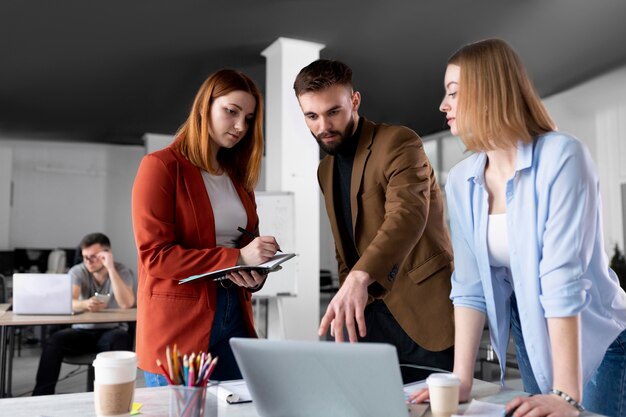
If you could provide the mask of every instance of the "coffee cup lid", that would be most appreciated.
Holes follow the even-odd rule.
[[[440,386],[444,387],[453,386],[460,386],[460,379],[455,375],[451,373],[434,373],[429,376],[426,381],[429,386]]]
[[[121,367],[136,366],[137,360],[136,353],[131,351],[105,351],[97,354],[96,358],[93,363],[93,367]]]

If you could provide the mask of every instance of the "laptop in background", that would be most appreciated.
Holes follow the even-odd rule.
[[[13,314],[44,315],[56,315],[73,314],[72,307],[72,280],[70,274],[19,273],[13,274]]]
[[[367,417],[378,417],[383,416],[396,417],[421,416],[428,407],[422,404],[406,405],[396,349],[392,345],[373,343],[346,344],[331,342],[283,341],[259,339],[231,338],[230,343],[258,413],[261,417],[306,417],[310,416]]]

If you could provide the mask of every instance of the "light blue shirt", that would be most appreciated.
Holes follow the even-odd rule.
[[[488,196],[484,181],[484,174],[487,158],[485,153],[477,153],[462,161],[450,171],[446,186],[446,192],[454,254],[455,271],[452,276],[451,298],[455,306],[467,307],[486,313],[493,347],[500,360],[501,378],[503,382],[510,323],[510,294],[515,291],[525,345],[536,381],[543,393],[551,389],[553,380],[551,350],[546,318],[581,315],[583,384],[587,382],[602,360],[608,347],[626,327],[626,295],[619,285],[618,278],[609,267],[603,244],[599,183],[593,163],[585,147],[576,138],[557,132],[551,132],[540,136],[530,143],[518,142],[516,171],[506,185],[506,209],[511,269],[490,267],[487,244]]]

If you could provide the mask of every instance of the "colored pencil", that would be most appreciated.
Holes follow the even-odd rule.
[[[159,359],[157,359],[156,362],[158,367],[162,370],[163,374],[167,381],[170,385],[174,385],[174,383],[171,378],[170,378],[166,369],[165,368],[165,367]]]
[[[168,366],[170,380],[174,380],[173,367],[172,357],[171,352],[169,345],[166,348],[166,358]]]
[[[188,384],[186,384],[190,387],[194,387],[195,385],[195,365],[193,360],[191,360],[189,365],[188,378]]]
[[[180,383],[183,385],[187,385],[188,378],[189,360],[187,355],[186,353],[183,357],[183,372],[184,370],[183,381]]]
[[[172,357],[173,363],[173,378],[172,378],[175,384],[179,383],[178,362],[178,353],[177,344],[174,344],[173,347]]]

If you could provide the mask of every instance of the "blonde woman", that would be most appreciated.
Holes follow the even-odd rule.
[[[464,46],[449,59],[444,84],[446,93],[439,109],[446,114],[452,134],[460,136],[467,148],[474,153],[451,170],[446,187],[455,261],[451,297],[454,303],[456,332],[454,373],[461,378],[461,400],[469,400],[475,361],[485,319],[504,375],[505,357],[510,332],[513,336],[525,391],[536,395],[512,400],[506,407],[515,416],[574,416],[584,409],[611,416],[626,416],[626,297],[614,272],[609,268],[603,244],[599,185],[594,165],[585,147],[575,137],[555,131],[555,125],[538,97],[517,54],[502,40],[491,39]],[[426,390],[415,393],[414,400],[422,401],[429,395]]]

